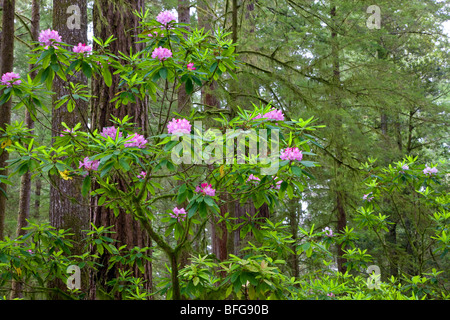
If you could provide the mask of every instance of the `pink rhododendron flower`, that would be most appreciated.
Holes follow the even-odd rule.
[[[88,53],[88,54],[92,52],[92,47],[85,44],[79,43],[78,45],[73,48],[73,52],[78,53]]]
[[[194,68],[194,63],[188,63],[187,65],[187,69],[190,71],[196,70],[195,66]]]
[[[156,21],[166,26],[172,21],[176,22],[176,17],[172,12],[165,10],[167,11],[164,11],[160,12],[156,18]]]
[[[88,156],[83,159],[83,162],[79,161],[79,168],[85,167],[84,168],[85,170],[90,171],[97,171],[98,169],[99,164],[99,160],[96,160],[90,161]],[[86,175],[87,174],[83,175],[86,176]]]
[[[152,53],[152,57],[153,59],[157,58],[161,61],[163,61],[167,59],[168,58],[172,57],[172,53],[170,49],[164,48],[160,46],[159,48],[155,48]]]
[[[424,174],[427,175],[431,176],[432,175],[437,173],[438,171],[439,170],[435,167],[431,168],[428,166],[426,166],[426,167],[423,171]]]
[[[276,181],[275,185],[271,185],[270,188],[271,189],[275,189],[279,190],[281,187],[282,182],[283,184],[283,180],[282,180],[277,177],[275,177],[274,181]]]
[[[252,174],[250,174],[248,179],[247,182],[250,181],[260,181],[260,178],[257,177]]]
[[[64,133],[74,134],[74,136],[76,136],[74,129],[64,129],[62,134],[59,135],[62,137],[66,134]]]
[[[375,197],[371,196],[372,194],[372,192],[368,193],[370,194],[364,194],[363,196],[363,200],[365,200],[369,202]]]
[[[151,33],[147,35],[149,36],[150,37],[156,36],[154,37],[158,36],[158,31],[154,31],[152,35]],[[161,36],[163,36],[162,34]]]
[[[177,209],[179,208],[175,207],[172,211],[174,212],[168,214],[173,218],[177,219],[179,222],[180,220],[184,221],[186,217],[186,213],[187,214],[184,208]]]
[[[211,196],[215,196],[215,189],[213,189],[211,184],[203,183],[199,186],[197,186],[195,191],[198,193],[202,193],[205,195]]]
[[[145,171],[141,171],[141,172],[138,176],[137,174],[137,178],[142,179],[144,179],[145,178],[147,173]]]
[[[328,293],[327,296],[332,297],[336,296],[332,293]]]
[[[331,228],[327,227],[326,226],[323,230],[322,228],[322,232],[325,232],[326,236],[331,237],[333,236],[333,232]]]
[[[283,150],[280,156],[281,159],[284,160],[296,160],[301,161],[302,159],[302,152],[296,147],[294,148],[287,148]]]
[[[169,135],[170,134],[189,134],[191,131],[191,125],[189,121],[185,119],[177,119],[173,118],[172,121],[169,122],[167,126]]]
[[[272,110],[262,115],[260,114],[253,118],[254,119],[266,118],[269,120],[284,121],[284,116],[281,110],[278,110],[273,108]]]
[[[132,136],[131,140],[130,140],[124,144],[126,148],[127,147],[130,147],[145,148],[145,146],[148,142],[142,135],[135,133]]]
[[[54,42],[61,42],[62,40],[58,32],[58,31],[57,31],[49,29],[46,30],[42,30],[39,35],[38,41],[42,43],[41,44],[48,47],[49,46],[53,45]]]
[[[12,87],[12,85],[19,85],[21,84],[20,75],[16,73],[12,72],[8,72],[4,74],[3,73],[1,81],[3,85],[5,85],[9,87]]]
[[[113,126],[109,127],[104,127],[101,132],[100,135],[106,138],[109,136],[110,137],[114,140],[115,140],[117,131],[118,129]],[[122,137],[122,132],[119,131],[119,136],[117,137]]]

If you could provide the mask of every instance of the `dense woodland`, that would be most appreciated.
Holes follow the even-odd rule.
[[[450,298],[449,166],[450,46],[444,23],[450,20],[450,3],[436,0],[216,0],[93,0],[2,0],[0,111],[0,298],[32,300],[78,299],[83,300],[167,300],[171,299],[234,300],[361,300],[446,300]]]

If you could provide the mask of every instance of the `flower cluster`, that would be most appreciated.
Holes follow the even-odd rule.
[[[403,173],[404,175],[405,171],[403,170],[409,170],[409,166],[406,164],[405,164],[400,168],[400,170],[401,168],[400,173]]]
[[[154,49],[152,53],[152,58],[155,59],[157,58],[161,61],[163,61],[167,59],[168,58],[172,57],[172,53],[170,49],[164,48],[160,46],[160,47]]]
[[[247,180],[247,182],[252,181],[260,181],[260,178],[257,177],[252,174],[250,174]]]
[[[372,194],[372,192],[371,192],[367,194],[364,194],[363,196],[363,200],[365,200],[369,202],[375,197],[371,196]]]
[[[197,69],[194,67],[194,63],[190,62],[192,63],[188,63],[187,66],[187,70],[192,71]]]
[[[13,85],[19,85],[21,84],[20,75],[16,73],[12,72],[9,72],[2,75],[1,83],[6,86],[10,87]]]
[[[285,119],[283,114],[281,110],[275,109],[274,108],[270,111],[262,115],[260,114],[253,118],[255,119],[266,118],[269,120],[284,121]]]
[[[124,144],[126,148],[127,147],[131,147],[142,148],[140,149],[145,148],[145,145],[149,142],[143,137],[145,136],[135,133],[131,136],[131,140],[130,140]]]
[[[205,195],[211,196],[215,196],[215,189],[213,189],[211,184],[203,183],[199,186],[197,186],[195,191],[198,193],[201,193]]]
[[[148,36],[148,37],[152,38],[154,35],[155,37],[159,35],[158,32],[159,31],[154,31],[153,34],[149,33]],[[161,36],[163,36],[162,33]]]
[[[109,127],[104,127],[101,132],[100,135],[106,138],[109,136],[110,137],[114,140],[115,140],[117,132],[118,129],[113,126]],[[122,137],[122,132],[119,131],[119,138]]]
[[[147,173],[144,171],[140,171],[142,172],[138,175],[137,176],[138,179],[144,179],[146,177]]]
[[[61,42],[62,40],[58,32],[58,31],[57,31],[49,29],[45,30],[42,30],[39,35],[38,41],[44,46],[49,46],[53,45],[54,42]]]
[[[88,156],[83,159],[83,162],[79,161],[79,169],[83,167],[88,171],[97,171],[98,169],[99,164],[99,160],[96,160],[90,161]],[[87,174],[83,175],[86,176],[86,175]]]
[[[88,54],[92,52],[92,47],[85,44],[80,43],[76,46],[75,47],[74,45],[73,52],[78,53],[88,53]]]
[[[331,228],[327,227],[326,226],[323,230],[322,228],[322,232],[324,232],[327,237],[331,237],[333,236],[333,232]]]
[[[164,11],[160,12],[156,18],[156,21],[166,26],[172,21],[176,22],[176,17],[172,12],[165,10],[167,11]]]
[[[179,208],[176,207],[173,209],[173,213],[169,213],[169,215],[173,218],[177,219],[179,221],[184,221],[186,217],[186,213],[187,214],[184,208],[177,209]]]
[[[278,179],[278,177],[274,177],[276,178],[273,180],[278,180],[276,183],[275,181],[275,185],[271,185],[270,188],[271,189],[275,189],[280,190],[281,186],[281,185],[283,182],[284,181],[280,179],[279,181]]]
[[[426,167],[423,171],[424,174],[427,175],[431,176],[432,175],[437,173],[438,171],[439,170],[435,167],[431,168],[427,166]]]
[[[75,136],[76,136],[75,131],[74,129],[64,129],[62,132],[64,133],[60,134],[61,137],[65,136],[65,133],[72,134]]]
[[[171,119],[173,120],[169,122],[167,126],[168,132],[171,134],[189,134],[191,131],[191,125],[189,121],[185,119]]]
[[[296,160],[301,161],[302,159],[302,152],[296,147],[294,148],[287,148],[283,150],[280,156],[281,159],[284,160]]]

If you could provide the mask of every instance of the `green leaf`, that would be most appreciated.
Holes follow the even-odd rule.
[[[175,165],[171,162],[169,161],[167,161],[166,166],[169,171],[175,171],[176,169]]]
[[[194,277],[193,282],[194,286],[197,286],[199,282],[199,277]]]
[[[197,212],[198,204],[197,202],[194,202],[188,211],[188,218],[190,218]]]
[[[109,88],[112,84],[112,77],[111,73],[107,67],[105,68],[106,67],[102,68],[102,75],[105,83]]]
[[[83,196],[87,196],[90,190],[91,184],[91,178],[88,174],[84,179],[82,185],[82,194]]]
[[[47,82],[46,81],[50,74],[51,69],[52,68],[48,67],[46,69],[45,68],[41,74],[41,83]]]
[[[91,78],[92,76],[92,70],[89,64],[85,62],[83,62],[82,65],[82,70],[84,74],[85,74],[87,78]]]
[[[186,81],[185,85],[185,89],[187,94],[191,94],[193,91],[193,83],[191,79],[189,77]]]
[[[204,199],[204,201],[208,206],[213,207],[215,206],[215,203],[213,199],[207,196],[205,196]]]
[[[294,166],[292,167],[291,168],[292,172],[295,176],[300,177],[302,175],[302,171],[301,168]]]
[[[215,62],[211,65],[210,70],[209,68],[210,73],[213,73],[217,67],[218,63],[217,61]]]
[[[168,71],[166,67],[164,67],[159,70],[159,74],[161,77],[161,78],[165,80],[166,78],[167,80],[168,72]]]
[[[131,169],[129,165],[125,159],[124,158],[120,158],[119,162],[120,166],[126,171],[129,171]]]
[[[302,164],[306,167],[314,167],[316,163],[317,162],[309,161],[300,161],[301,165]]]
[[[105,176],[110,170],[113,166],[114,164],[113,162],[109,162],[111,163],[106,164],[103,168],[100,174],[101,177]]]
[[[106,201],[106,197],[105,196],[101,196],[98,201],[97,205],[100,206],[102,206],[105,201]]]

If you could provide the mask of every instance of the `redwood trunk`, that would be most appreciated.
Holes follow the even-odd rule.
[[[73,176],[73,179],[65,180],[58,176],[52,176],[50,190],[50,207],[49,218],[51,225],[57,229],[69,229],[74,235],[70,238],[75,241],[73,249],[71,250],[73,254],[81,254],[84,250],[82,240],[85,236],[83,230],[89,229],[89,204],[86,198],[81,195],[82,177]],[[59,0],[53,2],[53,29],[58,31],[64,43],[74,45],[87,42],[87,0]],[[60,123],[65,122],[69,127],[73,127],[78,123],[85,124],[87,114],[88,104],[82,100],[77,100],[76,107],[72,112],[68,112],[66,104],[57,109],[52,109],[52,137],[60,134],[64,128]],[[53,96],[53,107],[59,99],[70,92],[65,88],[68,84],[56,76],[52,86],[55,93]],[[67,12],[67,8],[72,5],[77,5],[80,9],[80,28],[69,29],[67,21],[72,14]],[[55,286],[63,290],[67,290],[66,285],[59,280],[49,286]],[[87,83],[87,79],[82,75],[72,79],[72,82]],[[78,167],[78,163],[72,163],[73,168]],[[54,296],[53,299],[58,299],[60,296]],[[85,289],[82,284],[82,290]]]
[[[15,0],[3,0],[3,13],[1,45],[1,76],[5,73],[13,71],[14,51],[14,26]],[[0,183],[0,241],[4,239],[4,225],[6,214],[6,196],[3,192],[7,193],[7,185],[3,183]],[[12,101],[11,99],[0,107],[0,127],[4,129],[6,128],[6,124],[9,124],[11,120],[11,109]],[[2,168],[6,167],[9,156],[5,149],[2,149],[0,156],[0,175],[8,176],[7,170]]]
[[[138,32],[138,19],[132,12],[136,10],[141,11],[144,6],[144,0],[127,0],[119,2],[104,0],[97,0],[94,4],[93,16],[94,20],[94,33],[95,37],[105,40],[112,35],[117,39],[109,45],[109,50],[118,56],[119,51],[129,53],[131,48],[133,53],[142,49],[142,44],[135,43],[134,37]],[[93,99],[92,122],[93,128],[100,131],[105,127],[114,125],[110,122],[112,115],[121,119],[126,115],[130,116],[136,125],[136,131],[146,136],[148,132],[148,107],[144,100],[117,108],[110,101],[119,90],[119,77],[113,75],[111,87],[107,87],[102,78],[93,81],[93,95],[98,98]],[[127,245],[127,250],[136,247],[151,247],[151,241],[148,235],[141,227],[138,221],[121,209],[117,218],[111,210],[96,205],[98,199],[92,198],[91,221],[95,226],[114,226],[112,231],[117,232],[110,237],[118,241],[119,245]],[[107,267],[99,269],[98,273],[92,276],[90,297],[95,299],[97,286],[106,286],[106,282],[119,275],[116,266],[107,271]],[[143,278],[146,282],[144,287],[148,291],[152,291],[152,266],[149,261],[145,266],[145,274],[141,274],[136,266],[134,276]],[[105,252],[102,258],[105,263],[109,258],[109,253]],[[124,183],[118,179],[119,188],[124,188]]]
[[[31,178],[31,172],[27,171],[21,178],[21,184],[19,202],[19,207],[17,223],[16,237],[19,237],[25,234],[25,230],[22,229],[27,226],[27,220],[30,215]],[[39,34],[40,10],[40,4],[38,0],[33,0],[32,3],[31,26],[31,39],[37,42]],[[19,298],[23,298],[22,287],[22,283],[20,282],[13,281],[11,295],[11,299]],[[34,121],[26,108],[25,113],[25,123],[29,129],[34,129]],[[37,73],[37,70],[31,71],[34,66],[30,64],[29,68],[31,72],[30,73],[31,78],[35,77]],[[34,130],[29,133],[33,134]]]

